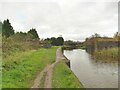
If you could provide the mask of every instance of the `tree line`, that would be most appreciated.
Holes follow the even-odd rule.
[[[13,35],[18,34],[16,35],[20,34],[21,36],[26,35],[27,36],[28,35],[33,39],[39,39],[38,33],[37,33],[36,29],[33,28],[28,31],[27,33],[23,32],[19,32],[15,33],[15,31],[11,25],[11,24],[8,19],[6,20],[4,20],[2,26],[2,37],[8,38]]]
[[[60,46],[64,44],[64,40],[63,37],[60,36],[56,38],[54,37],[50,38],[46,38],[45,41],[46,41],[53,45],[54,46]]]
[[[11,25],[11,24],[8,19],[6,20],[4,20],[2,25],[2,23],[1,22],[2,26],[2,37],[9,38],[9,37],[15,35],[13,36],[17,35],[15,38],[22,40],[24,39],[25,41],[25,39],[30,40],[31,39],[32,40],[36,39],[40,39],[37,32],[35,28],[30,29],[27,33],[23,32],[16,32],[15,34],[15,31]],[[54,38],[56,37],[48,38],[46,38],[45,41],[47,41],[51,44],[55,46],[58,46],[63,45],[64,41],[63,37],[59,36],[61,37]]]
[[[15,31],[8,18],[7,20],[5,20],[2,22],[0,22],[0,31],[2,38],[2,46],[3,56],[5,55],[3,54],[8,54],[18,51],[23,51],[33,49],[37,49],[41,47],[41,45],[40,45],[42,41],[41,41],[38,34],[36,29],[35,28],[31,28],[28,32],[15,32]],[[43,40],[43,41],[48,42],[45,44],[50,44],[54,46],[59,46],[64,44],[64,39],[61,37],[56,37],[58,38],[53,37],[51,38],[47,38]]]
[[[105,40],[107,41],[109,39],[110,41],[110,39],[114,41],[117,40],[115,41],[120,41],[120,32],[116,32],[113,37],[103,36],[102,36],[99,34],[95,33],[89,37],[87,37],[85,41],[87,42],[88,41],[93,40],[97,40],[98,39],[102,41],[102,40],[106,41]]]

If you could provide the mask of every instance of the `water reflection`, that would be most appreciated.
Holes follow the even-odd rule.
[[[84,50],[78,49],[76,49],[71,51],[65,50],[64,52],[65,56],[71,61],[71,69],[82,83],[86,88],[117,88],[118,86],[118,63],[116,59],[116,61],[108,60],[101,60],[93,59],[93,57]]]

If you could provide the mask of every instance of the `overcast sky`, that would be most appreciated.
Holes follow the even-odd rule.
[[[2,21],[8,18],[10,21],[15,31],[22,31],[26,32],[32,28],[36,28],[40,38],[55,37],[62,35],[65,40],[74,40],[83,41],[85,38],[90,36],[95,33],[98,33],[104,36],[113,36],[116,31],[117,33],[118,29],[118,0],[98,0],[100,1],[94,0],[38,0],[28,0],[30,1],[21,0],[21,2],[16,0],[12,0],[12,2],[9,0],[5,0],[1,2],[0,6],[2,10],[0,11],[2,11],[0,15],[3,15],[0,17],[1,21]]]

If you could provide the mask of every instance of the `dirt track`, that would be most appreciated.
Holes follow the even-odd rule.
[[[62,53],[61,48],[58,48],[56,52],[56,61],[50,65],[46,66],[38,75],[34,81],[34,85],[30,88],[42,88],[40,86],[41,80],[44,74],[45,73],[46,73],[44,85],[44,88],[52,88],[52,75],[53,69],[55,65],[55,64],[64,59],[65,59],[65,58]]]

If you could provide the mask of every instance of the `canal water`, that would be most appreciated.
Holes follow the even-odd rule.
[[[108,60],[96,60],[92,58],[90,54],[88,54],[85,50],[79,49],[75,49],[70,51],[68,50],[64,50],[64,54],[70,61],[71,65],[71,69],[75,75],[76,75],[79,80],[83,85],[86,88],[118,88],[118,62],[114,61],[115,62]]]

